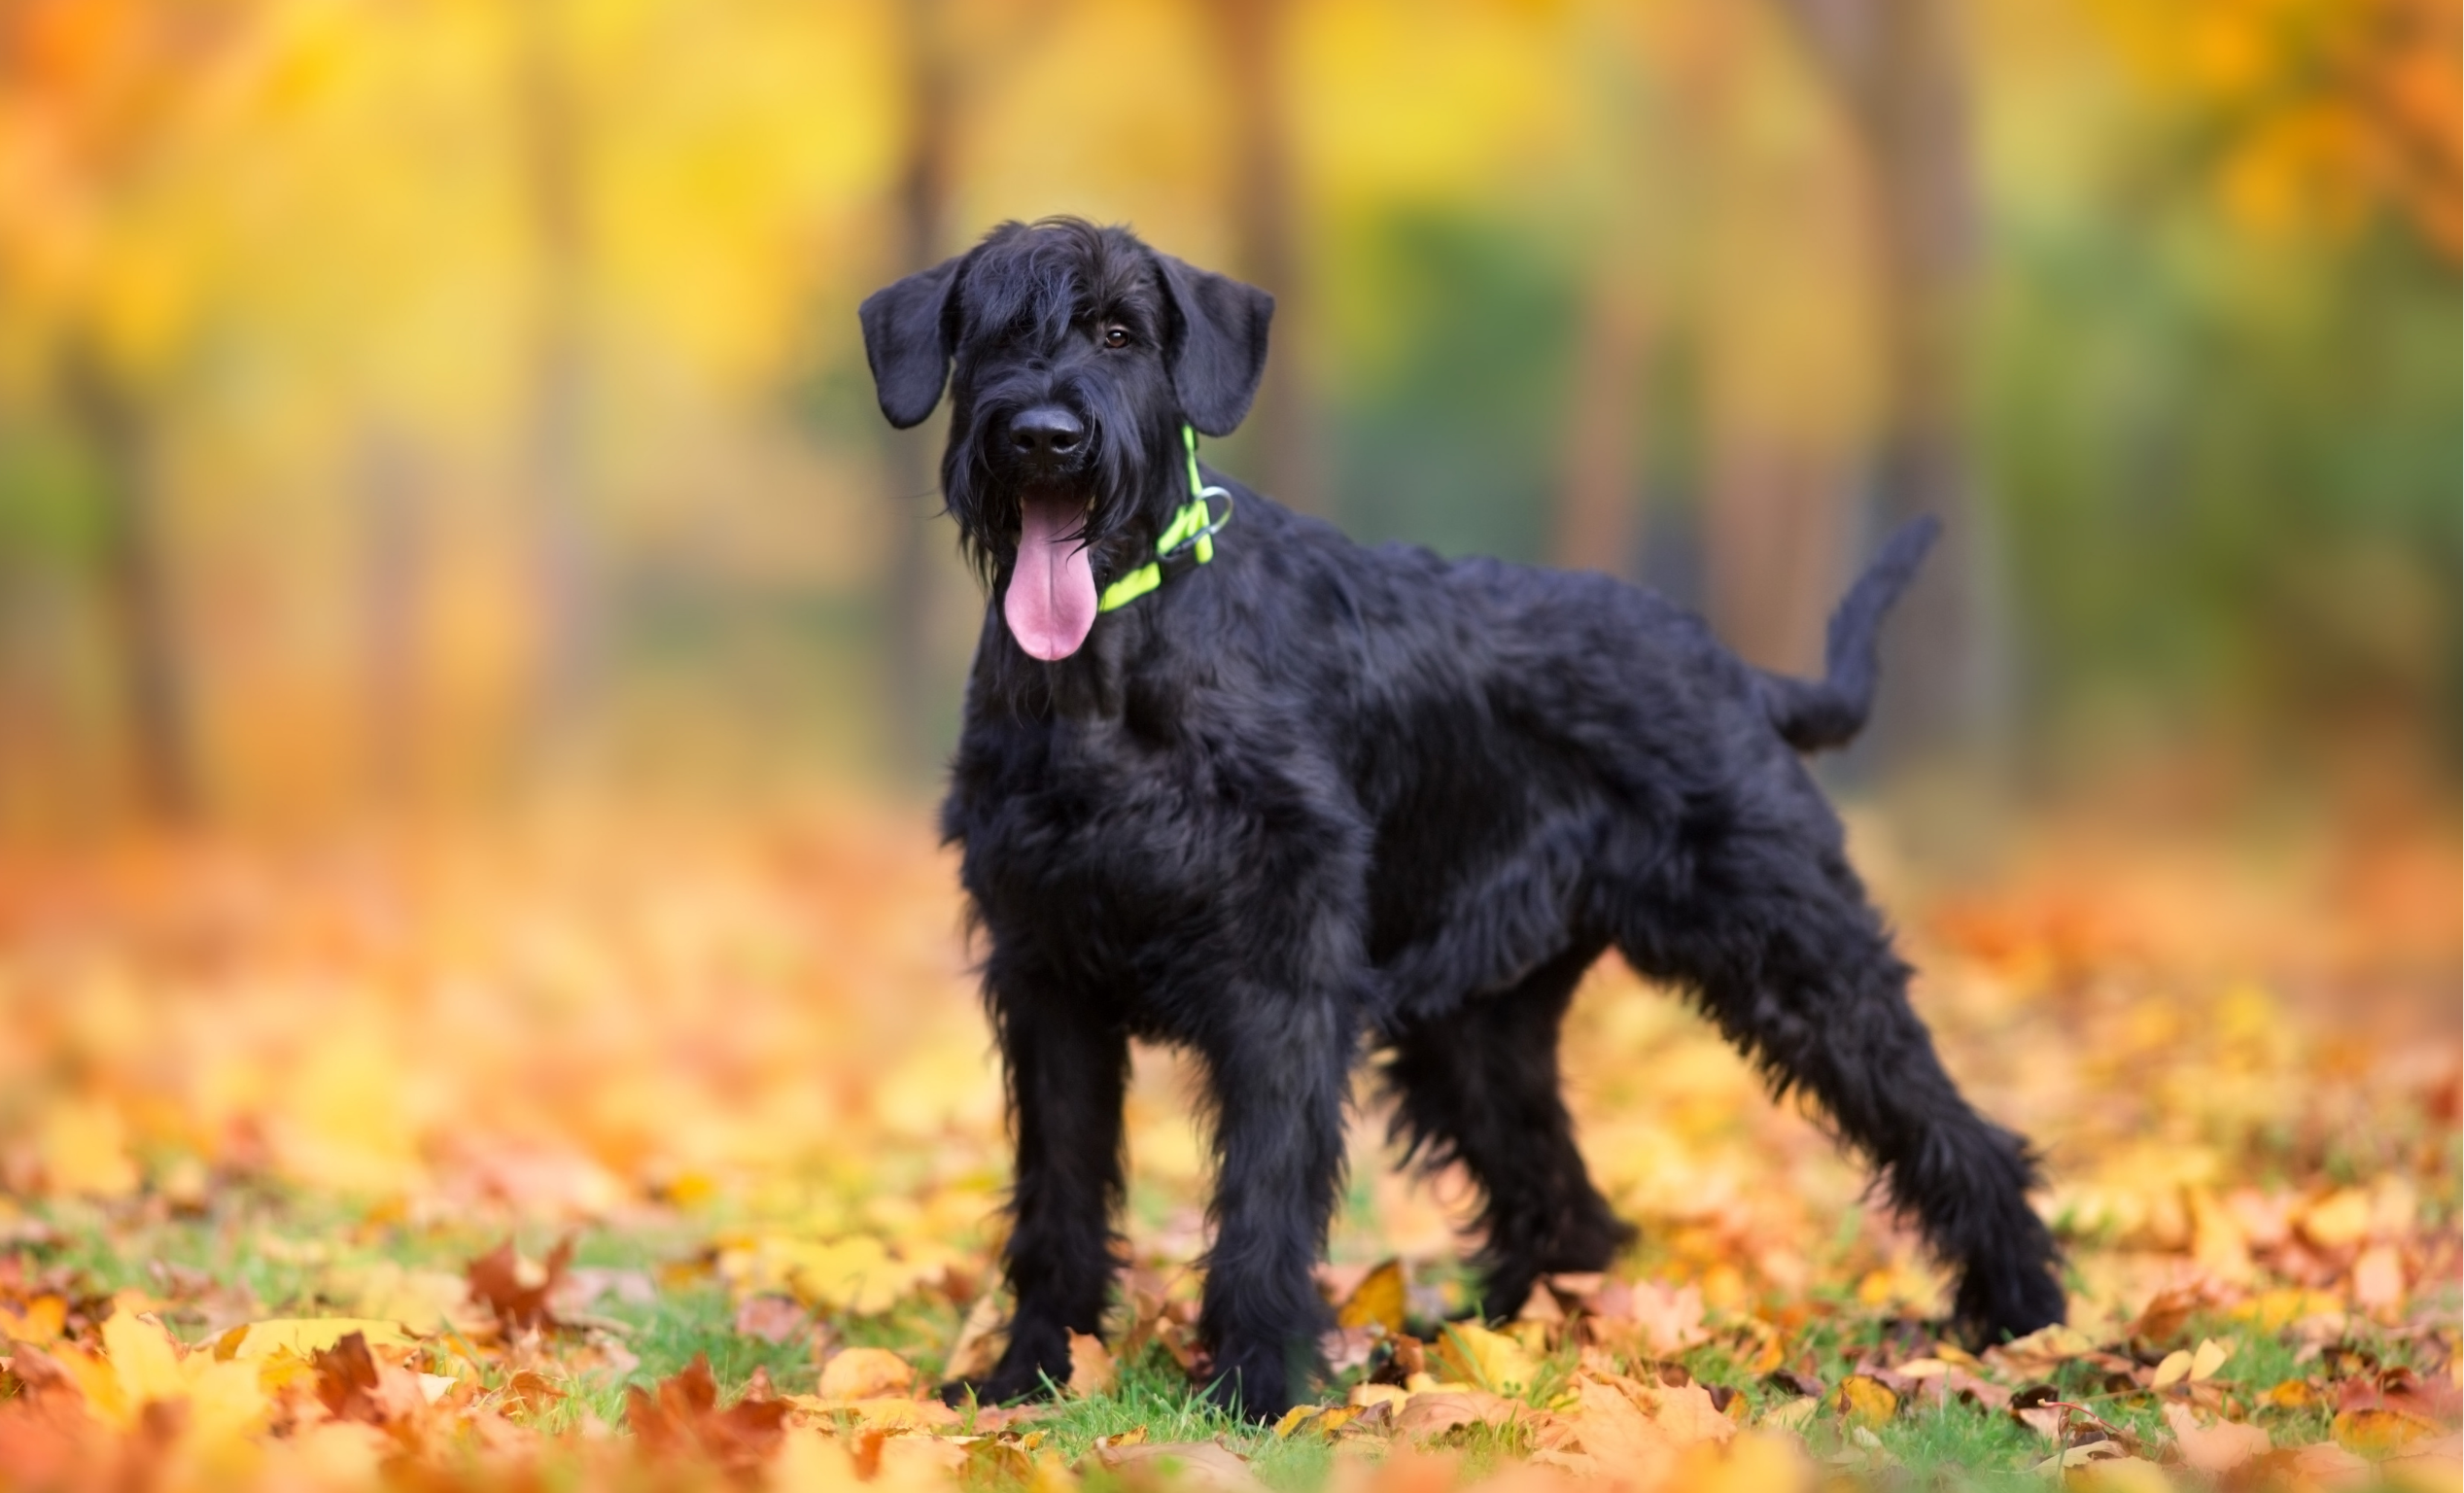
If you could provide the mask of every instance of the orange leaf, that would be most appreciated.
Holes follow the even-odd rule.
[[[698,1354],[687,1368],[650,1390],[635,1384],[627,1389],[625,1418],[647,1455],[657,1459],[706,1462],[741,1481],[750,1482],[782,1442],[788,1404],[761,1393],[767,1381],[758,1379],[743,1400],[723,1410],[717,1408],[717,1388],[706,1355]]]
[[[551,1330],[559,1326],[548,1302],[569,1267],[575,1242],[570,1234],[558,1243],[534,1273],[516,1253],[510,1236],[496,1249],[470,1262],[465,1270],[472,1300],[492,1311],[503,1331]]]
[[[1109,1393],[1118,1386],[1118,1369],[1100,1337],[1072,1332],[1069,1342],[1071,1370],[1066,1388],[1072,1396],[1081,1398]]]

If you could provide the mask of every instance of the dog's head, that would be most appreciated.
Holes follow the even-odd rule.
[[[922,422],[950,383],[953,412],[942,469],[943,495],[971,561],[999,593],[1010,631],[1025,653],[1050,662],[1081,647],[1096,616],[1099,582],[1146,561],[1155,536],[1186,501],[1181,425],[1212,436],[1230,434],[1247,412],[1264,366],[1272,300],[1267,294],[1148,249],[1126,229],[1059,218],[1001,225],[971,252],[902,280],[865,299],[859,312],[882,409],[895,428]]]

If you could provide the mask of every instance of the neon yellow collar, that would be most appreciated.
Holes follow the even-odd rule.
[[[1098,612],[1110,612],[1160,587],[1164,579],[1194,566],[1212,562],[1215,537],[1232,517],[1232,498],[1224,487],[1202,484],[1197,461],[1195,430],[1185,423],[1183,431],[1191,501],[1180,508],[1156,541],[1157,558],[1122,575],[1104,590],[1098,601]],[[1225,504],[1222,518],[1212,518],[1207,500],[1219,496]]]

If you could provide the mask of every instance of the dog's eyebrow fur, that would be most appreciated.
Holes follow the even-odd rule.
[[[1031,224],[1007,222],[990,232],[966,281],[961,334],[971,342],[1016,338],[1050,345],[1084,319],[1106,312],[1130,312],[1153,327],[1151,277],[1147,259],[1124,229],[1098,227],[1080,220],[1052,217]]]

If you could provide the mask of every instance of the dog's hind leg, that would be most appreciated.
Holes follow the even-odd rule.
[[[1513,1316],[1544,1273],[1604,1269],[1634,1232],[1614,1216],[1588,1177],[1561,1094],[1558,1056],[1560,1026],[1577,986],[1605,945],[1592,941],[1570,950],[1536,970],[1513,989],[1477,997],[1440,1019],[1405,1025],[1394,1033],[1382,1075],[1395,1100],[1394,1131],[1424,1165],[1460,1160],[1483,1195],[1478,1224],[1484,1239],[1475,1260],[1483,1278],[1482,1313],[1492,1320]]]
[[[1306,1392],[1321,1364],[1318,1337],[1330,1323],[1313,1279],[1342,1178],[1344,1107],[1358,1029],[1348,1004],[1335,995],[1292,992],[1250,987],[1231,990],[1223,1008],[1237,1015],[1196,1043],[1208,1070],[1217,1161],[1216,1188],[1210,1207],[1216,1237],[1208,1258],[1199,1327],[1214,1355],[1209,1396],[1253,1418],[1271,1418]]]
[[[1756,1061],[1779,1094],[1799,1087],[1819,1100],[1841,1135],[1872,1161],[1890,1203],[1919,1226],[1938,1259],[1959,1275],[1953,1317],[1960,1331],[1988,1341],[2061,1321],[2065,1313],[2056,1245],[2025,1196],[2037,1175],[2025,1141],[1982,1118],[1958,1092],[1906,995],[1910,975],[1845,859],[1837,821],[1806,780],[1781,789],[1697,811],[1661,873],[1637,889],[1618,942],[1639,970],[1689,987],[1727,1036]]]

